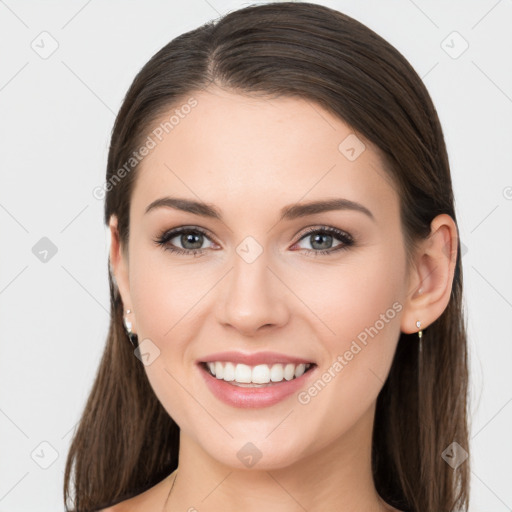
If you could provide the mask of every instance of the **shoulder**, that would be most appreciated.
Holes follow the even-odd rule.
[[[120,502],[107,508],[96,511],[99,512],[136,512],[138,511],[145,512],[152,509],[158,509],[162,507],[164,503],[170,488],[170,475],[152,487],[142,493]]]

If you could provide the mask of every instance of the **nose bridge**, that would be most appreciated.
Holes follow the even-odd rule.
[[[233,267],[227,279],[227,288],[221,314],[219,319],[222,323],[229,324],[241,331],[248,333],[256,331],[260,326],[269,325],[280,325],[286,320],[287,310],[284,300],[282,285],[269,268],[272,264],[269,257],[270,251],[265,249],[254,237],[247,237],[236,247],[236,251],[233,257]]]

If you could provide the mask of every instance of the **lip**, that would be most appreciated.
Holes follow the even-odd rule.
[[[229,383],[222,379],[218,379],[210,374],[203,363],[199,362],[197,366],[209,389],[216,398],[228,405],[239,408],[258,408],[267,407],[278,403],[308,385],[308,383],[316,374],[317,365],[314,364],[302,375],[289,381],[284,380],[279,383],[275,383],[262,387],[240,387]]]
[[[285,363],[304,364],[311,363],[315,364],[313,360],[308,360],[280,353],[264,351],[265,352],[247,353],[236,351],[226,351],[207,355],[197,360],[196,363],[213,362],[219,361],[222,362],[228,362],[244,364],[251,366],[256,366],[260,364],[270,364]]]

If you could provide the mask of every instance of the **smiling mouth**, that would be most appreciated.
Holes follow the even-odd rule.
[[[317,367],[316,363],[299,364],[287,363],[280,363],[272,365],[259,365],[252,367],[243,364],[223,363],[219,366],[214,363],[202,362],[198,365],[212,377],[232,385],[240,387],[259,388],[263,387],[274,386],[295,380]],[[221,372],[222,377],[216,375],[216,368]]]

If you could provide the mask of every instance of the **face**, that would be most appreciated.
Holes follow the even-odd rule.
[[[197,104],[143,159],[132,195],[128,255],[115,270],[125,309],[130,307],[133,329],[149,355],[145,370],[158,399],[187,436],[216,461],[243,468],[238,451],[251,441],[262,454],[259,467],[276,468],[294,463],[348,437],[371,412],[390,368],[400,333],[401,310],[408,292],[404,241],[399,218],[399,198],[375,147],[318,105],[296,98],[255,99],[215,89],[194,94]],[[290,394],[270,402],[235,404],[220,399],[207,383],[212,378],[197,364],[216,352],[235,351],[247,354],[273,352],[314,363]],[[146,208],[163,197],[180,198],[214,206],[220,218],[166,206]],[[298,213],[297,206],[328,200],[347,200],[360,206]],[[225,384],[243,393],[248,389]],[[172,231],[186,226],[186,234]],[[167,233],[162,246],[155,242]]]

